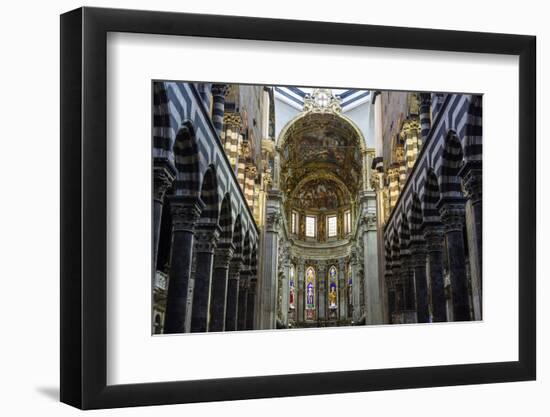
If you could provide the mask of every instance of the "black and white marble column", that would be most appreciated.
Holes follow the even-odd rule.
[[[185,329],[185,324],[188,290],[191,271],[192,260],[194,241],[194,229],[197,222],[204,207],[204,203],[198,198],[193,198],[181,196],[170,196],[169,198],[173,223],[172,240],[172,248],[169,285],[168,290],[166,312],[164,333],[183,333]]]
[[[432,322],[447,322],[446,302],[444,290],[443,265],[443,241],[444,239],[442,226],[438,225],[424,226],[424,238],[426,242],[426,246],[431,294],[432,318]]]
[[[221,230],[218,224],[198,224],[195,230],[195,243],[194,247],[196,267],[194,281],[191,326],[191,332],[206,332],[208,329],[208,324],[210,293],[212,277],[214,253]]]
[[[472,288],[472,297],[473,303],[474,317],[477,321],[482,319],[482,218],[482,161],[467,161],[461,169],[459,174],[462,178],[462,180],[468,201],[466,205],[466,228],[468,240]]]
[[[425,144],[431,127],[431,117],[430,113],[431,103],[431,93],[420,93],[420,105],[419,110],[420,116],[419,114],[421,133],[420,131],[422,144]]]
[[[237,330],[237,321],[238,303],[239,289],[240,273],[242,266],[242,259],[240,255],[235,254],[230,262],[229,267],[228,277],[227,294],[226,307],[225,330],[228,331],[232,331]]]
[[[466,321],[470,320],[470,312],[468,288],[463,231],[465,211],[464,206],[464,201],[459,201],[455,199],[451,202],[441,199],[438,205],[442,222],[444,226],[445,236],[447,247],[447,254],[452,293],[453,305],[453,321]]]
[[[213,100],[212,122],[215,130],[219,137],[221,137],[221,133],[223,129],[223,121],[225,109],[225,96],[228,90],[228,86],[225,84],[213,84],[211,89]]]
[[[217,246],[214,256],[214,268],[212,277],[209,326],[209,331],[214,332],[225,331],[226,308],[228,287],[229,265],[234,252],[234,245],[231,243],[224,243]]]
[[[165,195],[167,190],[172,184],[177,174],[175,168],[166,160],[154,162],[154,188],[153,192],[154,204],[154,214],[153,212],[154,220],[154,245],[153,268],[156,268],[157,259],[161,225],[162,213]]]
[[[424,244],[420,242],[413,242],[411,245],[411,261],[414,273],[416,299],[417,321],[420,323],[428,323],[430,319],[427,287],[426,258],[427,252]]]
[[[249,281],[250,281],[250,271],[246,265],[240,273],[239,284],[238,300],[237,319],[237,330],[245,330],[246,320],[246,316]]]

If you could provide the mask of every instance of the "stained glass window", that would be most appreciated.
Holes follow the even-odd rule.
[[[308,267],[306,271],[305,288],[305,301],[306,320],[314,320],[315,318],[315,271],[312,267]]]
[[[328,216],[327,219],[327,229],[328,237],[333,237],[337,236],[337,217],[335,216]]]
[[[329,270],[329,288],[328,299],[329,309],[333,310],[337,310],[337,301],[338,275],[337,270],[335,266],[331,266]]]
[[[294,265],[290,265],[289,278],[289,308],[291,309],[295,309],[295,269]]]
[[[316,235],[316,217],[314,216],[306,216],[306,236],[309,237],[315,237]]]

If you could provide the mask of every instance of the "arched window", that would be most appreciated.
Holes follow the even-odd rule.
[[[295,308],[295,268],[293,264],[291,264],[289,274],[289,309],[294,310]]]
[[[305,304],[306,320],[314,320],[315,318],[316,301],[315,292],[315,271],[313,267],[308,267],[306,271],[305,288]]]

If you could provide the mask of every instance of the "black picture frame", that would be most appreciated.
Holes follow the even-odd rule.
[[[536,37],[530,36],[334,23],[162,12],[93,8],[85,7],[61,15],[61,307],[61,401],[81,409],[90,409],[320,394],[532,380],[536,379],[536,136]],[[515,55],[519,57],[519,278],[519,361],[335,372],[119,385],[107,386],[107,317],[106,306],[107,185],[106,40],[108,32],[122,32],[278,41]]]

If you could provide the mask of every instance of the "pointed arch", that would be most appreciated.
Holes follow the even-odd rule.
[[[458,173],[463,163],[463,153],[461,143],[455,131],[449,130],[445,140],[442,158],[441,175],[441,183],[440,190],[442,199],[458,198],[463,197],[461,183]]]
[[[440,194],[438,181],[434,170],[431,167],[426,174],[423,199],[423,225],[425,226],[439,224],[440,220],[439,212],[437,208],[437,205],[440,199]]]
[[[408,221],[404,211],[401,214],[399,230],[399,237],[400,247],[399,245],[400,256],[406,256],[410,255],[410,251],[409,247],[410,241],[410,231]]]
[[[201,213],[201,217],[200,222],[203,223],[218,224],[219,218],[219,209],[218,186],[215,168],[211,165],[206,171],[203,178],[200,197],[205,206]]]
[[[174,182],[175,195],[186,195],[194,197],[198,196],[200,182],[198,148],[193,124],[189,121],[185,121],[182,125],[177,134],[173,146],[174,162],[177,172],[176,180]]]
[[[231,204],[231,200],[230,193],[226,193],[222,201],[220,212],[220,218],[219,223],[221,231],[220,236],[220,244],[231,244],[233,237],[233,218]]]
[[[239,214],[236,219],[233,231],[234,258],[240,257],[242,254],[243,238],[243,234],[241,220],[241,215]]]

